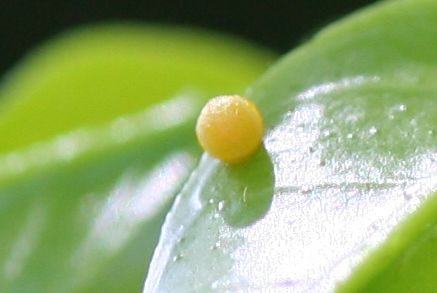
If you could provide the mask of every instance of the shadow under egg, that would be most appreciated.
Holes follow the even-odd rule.
[[[227,224],[236,227],[245,227],[254,223],[263,217],[268,211],[272,201],[274,189],[274,171],[272,161],[263,145],[255,154],[246,161],[238,164],[221,164],[213,177],[215,182],[219,183],[214,189],[215,193],[213,197],[218,204],[217,208],[218,212],[223,218]]]

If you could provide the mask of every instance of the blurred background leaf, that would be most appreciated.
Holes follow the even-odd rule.
[[[230,37],[212,36],[209,32],[170,27],[145,26],[130,24],[85,27],[64,35],[38,48],[8,74],[1,87],[0,132],[2,139],[0,147],[0,292],[137,292],[141,289],[149,258],[156,243],[162,221],[175,193],[196,163],[199,152],[194,135],[194,123],[202,103],[213,95],[226,92],[239,93],[262,72],[274,60],[271,53]]]

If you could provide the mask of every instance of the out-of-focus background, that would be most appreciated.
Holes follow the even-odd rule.
[[[73,28],[83,24],[112,21],[138,21],[187,25],[211,29],[229,33],[251,40],[282,53],[299,44],[324,25],[359,8],[376,1],[373,0],[286,0],[270,1],[236,0],[231,1],[215,0],[192,0],[188,1],[180,0],[77,0],[73,1],[45,0],[1,0],[0,7],[0,74],[4,73],[10,67],[31,48],[45,40],[67,29]]]

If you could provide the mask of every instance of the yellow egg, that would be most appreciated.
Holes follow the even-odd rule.
[[[198,140],[203,149],[211,155],[227,163],[237,163],[247,158],[257,150],[261,143],[264,130],[263,120],[261,115],[255,104],[243,97],[236,95],[219,96],[212,99],[204,106],[197,121],[196,132]]]

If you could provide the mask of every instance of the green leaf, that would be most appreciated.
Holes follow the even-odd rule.
[[[437,242],[436,236],[437,222],[437,197],[435,193],[403,224],[393,233],[383,245],[362,264],[358,268],[347,283],[346,282],[339,287],[339,292],[434,292],[437,287],[437,281],[435,277],[437,270],[436,264],[437,256],[436,246]]]
[[[268,130],[264,140],[265,149],[245,164],[250,165],[262,160],[263,169],[226,165],[205,155],[179,195],[166,221],[146,279],[144,292],[322,292],[333,291],[339,283],[348,279],[352,270],[385,241],[395,227],[421,205],[424,199],[437,190],[437,89],[435,81],[437,70],[437,1],[404,0],[382,2],[333,25],[316,35],[313,39],[284,58],[246,92],[263,111]],[[404,271],[424,272],[421,279],[409,278],[411,287],[369,285],[370,290],[344,292],[406,292],[423,280],[434,278],[432,264],[422,257]],[[378,270],[383,262],[375,262],[366,269],[379,272],[377,280],[384,280],[388,270]],[[392,273],[390,282],[395,283],[404,275]],[[416,287],[426,290],[431,288],[424,285]]]
[[[4,138],[0,147],[0,153],[24,147],[33,142],[47,139],[72,129],[109,122],[115,117],[139,111],[144,108],[180,94],[183,90],[206,91],[208,95],[222,93],[228,91],[241,91],[263,71],[273,58],[270,54],[251,47],[243,42],[229,37],[212,37],[210,33],[179,28],[151,27],[144,27],[140,25],[126,24],[88,27],[63,36],[37,49],[9,74],[3,83],[0,93],[0,100],[4,100],[0,118],[0,133]],[[231,57],[240,52],[238,58]]]
[[[200,152],[196,145],[193,129],[200,107],[212,95],[225,92],[238,93],[257,77],[273,59],[271,54],[235,39],[223,36],[211,37],[210,33],[170,27],[147,27],[129,24],[88,27],[62,36],[37,49],[6,77],[0,90],[1,107],[0,112],[0,229],[0,292],[138,292],[141,288],[148,262],[157,240],[162,222],[173,196],[194,166]]]

